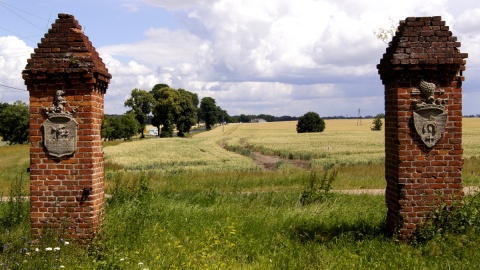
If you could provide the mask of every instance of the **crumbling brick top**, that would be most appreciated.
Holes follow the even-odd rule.
[[[412,70],[429,69],[435,69],[436,66],[443,66],[448,65],[455,66],[464,66],[467,61],[463,60],[468,57],[468,53],[461,53],[459,49],[461,44],[445,24],[439,15],[434,17],[410,17],[401,22],[395,34],[377,68],[382,80],[384,80],[383,76],[393,70],[403,70],[408,69]],[[464,71],[464,67],[459,68]]]
[[[58,18],[49,30],[41,40],[31,57],[27,62],[23,75],[28,77],[29,74],[46,73],[98,73],[103,78],[108,81],[111,77],[104,63],[88,38],[83,32],[81,27],[76,19],[72,15],[66,14],[59,14]]]

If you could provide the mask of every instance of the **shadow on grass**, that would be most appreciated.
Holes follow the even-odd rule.
[[[386,227],[385,222],[370,222],[361,220],[355,223],[339,222],[338,221],[333,224],[318,223],[316,224],[305,222],[291,227],[291,237],[305,244],[308,243],[324,243],[341,238],[346,238],[352,241],[361,241],[376,238],[388,238],[386,231]]]

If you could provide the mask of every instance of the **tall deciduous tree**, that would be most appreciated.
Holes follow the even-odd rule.
[[[151,112],[155,102],[155,100],[150,92],[144,90],[138,89],[133,89],[131,93],[131,97],[125,101],[124,106],[132,108],[127,112],[133,112],[137,121],[139,122],[140,126],[138,131],[141,133],[141,137],[144,138],[144,131],[146,124],[148,114]]]
[[[161,122],[160,116],[155,112],[158,100],[160,99],[160,89],[165,88],[170,88],[169,85],[165,84],[156,84],[152,89],[150,92],[153,97],[155,101],[155,104],[152,109],[153,116],[151,120],[151,124],[157,128],[157,133],[160,134],[161,134],[160,127],[162,123]]]
[[[137,122],[136,116],[134,113],[130,112],[123,115],[120,119],[121,125],[123,128],[121,135],[122,137],[123,138],[127,140],[134,136],[139,128],[140,128],[140,123]]]
[[[212,126],[217,123],[218,111],[216,104],[215,99],[214,99],[210,97],[203,97],[200,103],[200,112],[201,118],[205,121],[206,129],[207,130],[211,130]]]
[[[324,131],[325,127],[325,123],[324,121],[317,113],[313,112],[307,112],[306,114],[300,117],[297,124],[297,128],[296,128],[298,133],[315,132],[320,132]]]
[[[0,104],[0,135],[4,141],[8,141],[10,145],[11,144],[20,144],[28,141],[29,137],[29,124],[30,122],[29,109],[28,105],[20,101],[15,101],[12,105],[5,103]]]
[[[160,137],[172,137],[175,123],[178,116],[181,112],[180,99],[180,95],[177,91],[169,87],[165,87],[158,90],[156,94],[157,98],[155,107],[153,111],[154,115],[154,118],[158,119],[160,125],[162,125]]]
[[[227,112],[228,111],[224,110],[219,106],[217,106],[217,123],[229,122],[228,120],[230,117]]]
[[[122,138],[126,140],[131,139],[134,135],[138,133],[138,130],[140,125],[136,119],[134,113],[130,112],[125,114],[121,116],[105,116],[103,120],[102,128],[101,133],[102,138],[109,140],[122,139]]]
[[[179,101],[180,111],[176,118],[176,126],[178,133],[177,133],[179,137],[184,137],[186,132],[189,132],[192,126],[196,124],[197,120],[197,110],[198,98],[197,94],[192,93],[183,89],[178,89],[179,97]]]

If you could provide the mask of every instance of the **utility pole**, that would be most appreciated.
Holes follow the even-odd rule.
[[[360,111],[360,107],[358,110],[357,125],[357,126],[361,126],[362,124]]]

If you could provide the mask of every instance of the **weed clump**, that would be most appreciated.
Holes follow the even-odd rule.
[[[444,238],[450,235],[468,234],[470,232],[480,232],[480,193],[477,193],[472,196],[467,196],[460,202],[453,206],[449,206],[444,202],[436,209],[431,212],[429,217],[425,223],[416,233],[413,240],[413,243],[425,243],[436,238]]]
[[[318,177],[316,171],[312,171],[308,180],[307,186],[301,195],[300,199],[301,205],[307,205],[316,202],[323,201],[331,196],[330,190],[332,189],[332,185],[336,178],[338,173],[338,169],[334,168],[334,164],[325,164],[324,167],[324,171],[322,176]]]
[[[0,228],[10,229],[24,222],[29,220],[29,206],[27,202],[27,198],[22,194],[24,194],[23,189],[23,175],[21,175],[16,177],[11,183],[10,193],[7,199],[5,207],[0,207]]]

